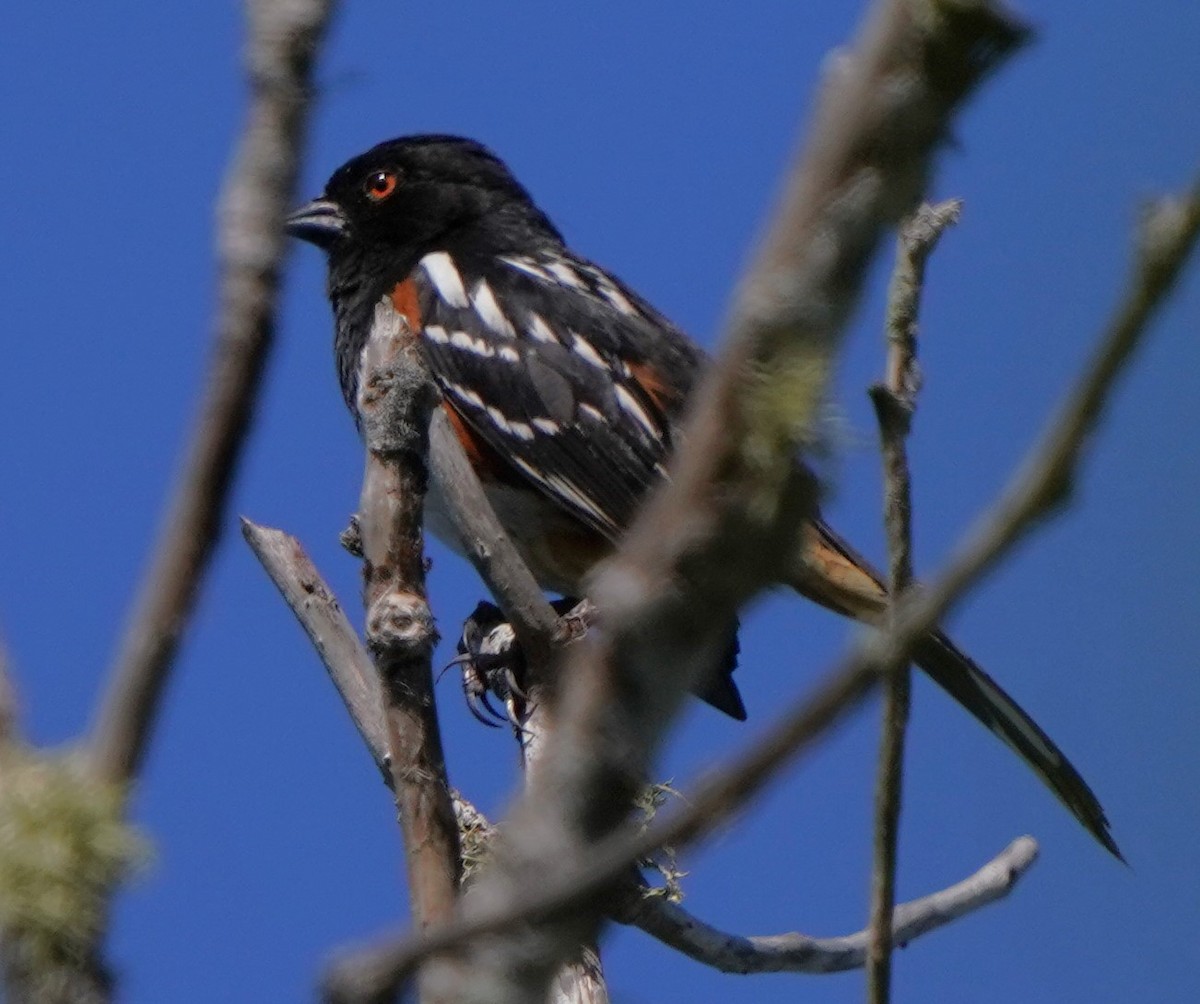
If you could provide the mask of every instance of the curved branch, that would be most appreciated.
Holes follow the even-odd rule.
[[[618,921],[635,926],[694,960],[726,973],[747,974],[774,972],[829,973],[861,968],[867,963],[870,928],[844,937],[816,938],[798,933],[748,937],[727,933],[701,921],[686,910],[659,897],[643,897],[628,904],[627,913],[615,916]],[[900,946],[1006,896],[1037,859],[1038,845],[1028,836],[1019,838],[974,874],[945,890],[896,906],[892,920],[892,940]]]

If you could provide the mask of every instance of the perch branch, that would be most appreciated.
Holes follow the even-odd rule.
[[[918,312],[926,262],[946,227],[957,221],[962,204],[954,199],[934,207],[924,203],[900,228],[886,314],[887,363],[885,381],[870,388],[880,430],[884,488],[884,516],[889,550],[889,612],[893,610],[912,583],[911,487],[907,445],[919,382],[917,358]],[[892,930],[905,736],[909,716],[911,671],[906,659],[889,668],[884,684],[883,709],[875,801],[875,822],[869,929],[871,933],[868,954],[868,999],[871,1004],[885,1004],[890,999]]]
[[[228,172],[218,212],[219,280],[215,337],[208,378],[171,502],[110,673],[91,735],[92,763],[100,776],[115,783],[134,778],[146,753],[170,669],[221,530],[229,494],[251,421],[274,333],[275,308],[285,244],[282,223],[294,197],[300,154],[308,127],[313,67],[334,6],[331,0],[251,0],[248,61],[252,96],[244,131]]]
[[[436,398],[415,337],[401,314],[381,302],[361,358],[357,407],[367,448],[359,512],[368,646],[372,653],[382,692],[389,768],[403,835],[412,912],[418,930],[447,921],[454,910],[460,876],[460,849],[434,702],[431,658],[437,636],[426,598],[422,518],[428,475],[428,424]]]

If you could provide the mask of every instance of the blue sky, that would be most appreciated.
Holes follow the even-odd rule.
[[[86,5],[50,0],[9,10],[0,44],[5,362],[0,375],[0,626],[15,658],[30,731],[41,743],[65,743],[84,729],[146,555],[208,358],[213,277],[212,205],[242,113],[241,16],[236,3]],[[917,685],[901,849],[900,894],[913,897],[958,880],[1022,832],[1041,840],[1043,857],[1011,899],[914,945],[896,958],[896,1001],[1109,1001],[1185,999],[1200,963],[1194,849],[1200,829],[1200,539],[1196,527],[1200,282],[1193,274],[1162,318],[1095,443],[1073,510],[1026,545],[952,620],[953,634],[1052,732],[1102,797],[1132,868],[1111,862],[1005,750],[926,682]],[[426,129],[475,135],[503,154],[580,251],[611,268],[709,345],[830,48],[848,36],[855,4],[649,4],[465,3],[347,5],[329,47],[303,195],[313,194],[343,159],[386,137]],[[924,387],[913,445],[918,567],[930,572],[1010,472],[1082,360],[1121,287],[1138,200],[1187,184],[1200,161],[1200,9],[1188,0],[1053,2],[1035,8],[1040,39],[973,102],[944,158],[934,194],[965,198],[965,216],[934,257],[923,323]],[[189,633],[134,812],[158,845],[155,863],[119,903],[111,947],[128,1002],[305,1000],[329,950],[398,922],[406,907],[391,804],[306,641],[235,532],[228,532]],[[687,905],[706,920],[743,933],[842,933],[860,927],[865,910],[875,712],[861,716],[688,861]],[[290,264],[279,342],[236,492],[235,511],[297,533],[352,610],[358,571],[335,541],[358,497],[360,451],[335,385],[320,255],[299,247]],[[837,619],[781,595],[748,616],[739,677],[752,718],[741,726],[696,703],[666,753],[660,774],[683,789],[699,769],[742,745],[838,653],[848,633]],[[605,950],[612,990],[620,1002],[861,1000],[862,976],[736,978],[710,973],[634,931],[613,930]],[[881,267],[858,317],[835,393],[839,446],[830,519],[867,553],[882,556],[874,430],[864,388],[880,371]],[[440,707],[454,782],[494,815],[513,789],[516,758],[508,737],[474,722],[447,677]],[[435,548],[431,598],[447,638],[481,594],[469,568]]]

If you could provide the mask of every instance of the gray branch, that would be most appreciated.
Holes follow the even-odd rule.
[[[360,736],[389,786],[392,779],[388,765],[387,738],[382,712],[383,699],[373,661],[335,596],[297,539],[284,531],[260,526],[243,517],[242,522],[243,536],[307,634],[340,696]]]
[[[880,430],[884,489],[884,518],[889,550],[889,618],[913,582],[910,472],[906,447],[919,383],[917,356],[917,321],[925,264],[945,228],[957,220],[962,204],[955,200],[934,207],[924,204],[900,227],[886,313],[887,360],[885,381],[870,388]],[[911,669],[906,659],[889,667],[884,686],[883,709],[875,799],[875,817],[869,929],[871,934],[868,956],[868,1001],[872,1004],[886,1004],[890,998],[892,931],[905,736],[910,711]]]
[[[866,964],[870,933],[868,929],[843,937],[815,938],[798,933],[746,937],[724,932],[701,921],[681,907],[660,898],[643,898],[631,905],[629,914],[617,918],[642,929],[667,945],[701,963],[727,973],[746,974],[785,972],[821,974],[861,968]],[[944,890],[896,907],[892,920],[892,936],[896,944],[904,945],[961,917],[1006,896],[1035,861],[1038,853],[1036,841],[1022,836],[972,876]]]

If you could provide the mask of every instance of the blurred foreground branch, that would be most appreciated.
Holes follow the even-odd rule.
[[[604,625],[569,655],[560,718],[549,740],[541,782],[527,792],[507,822],[495,861],[465,897],[463,930],[482,918],[521,915],[534,921],[464,943],[468,967],[430,964],[426,976],[432,999],[499,1004],[542,1001],[549,976],[564,957],[595,936],[605,909],[602,882],[576,884],[571,880],[622,823],[654,751],[689,685],[709,669],[741,604],[783,576],[782,557],[793,553],[816,500],[815,480],[794,461],[796,449],[813,438],[814,418],[849,315],[882,232],[918,203],[936,150],[959,103],[1023,39],[1024,29],[990,4],[876,3],[860,36],[829,82],[805,153],[794,166],[770,231],[736,297],[727,348],[697,395],[672,470],[672,483],[644,506],[615,558],[600,569],[588,590]],[[524,910],[534,887],[565,893],[549,912]]]
[[[334,0],[249,0],[250,33],[245,58],[250,77],[251,99],[243,132],[227,174],[218,210],[219,280],[214,342],[209,374],[171,502],[96,715],[91,741],[93,764],[100,777],[112,782],[128,782],[135,776],[147,750],[167,679],[223,524],[228,499],[274,335],[276,301],[285,246],[282,222],[294,199],[301,152],[308,128],[314,64],[334,7]]]

